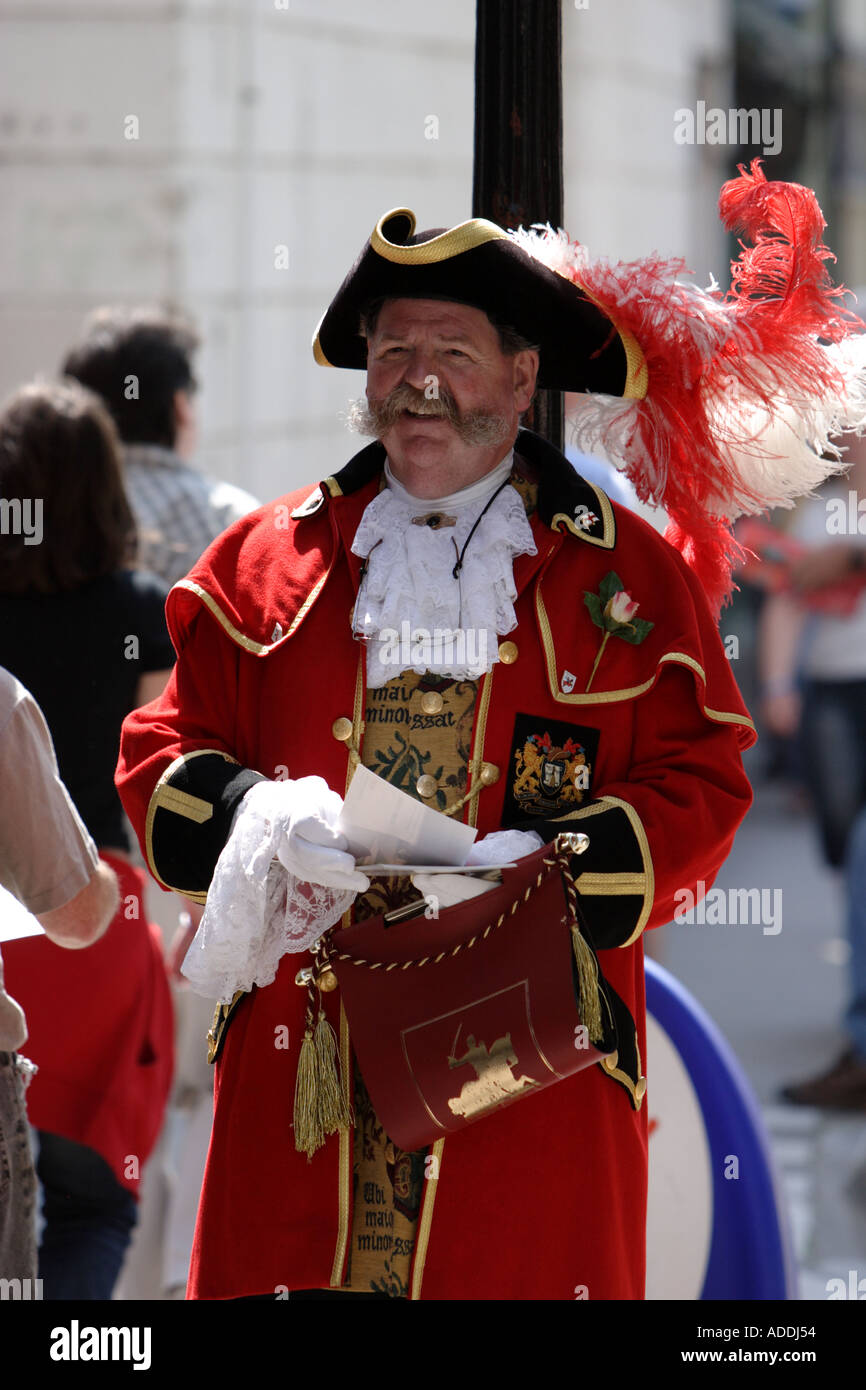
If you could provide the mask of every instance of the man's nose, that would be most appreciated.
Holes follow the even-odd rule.
[[[438,378],[435,352],[423,347],[415,347],[408,355],[403,376],[403,381],[419,390],[424,390],[431,376]]]

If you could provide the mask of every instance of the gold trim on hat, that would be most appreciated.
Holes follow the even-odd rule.
[[[384,226],[394,218],[403,218],[409,222],[409,237],[414,234],[417,218],[410,208],[393,208],[380,218],[370,237],[370,248],[383,259],[393,264],[407,266],[423,266],[441,263],[494,240],[509,239],[509,232],[487,219],[473,217],[415,246],[391,242],[384,233]],[[591,293],[580,281],[563,274],[562,278],[574,284],[611,324],[619,337],[626,357],[626,379],[621,395],[623,399],[643,399],[647,396],[649,380],[647,364],[640,344],[632,334],[618,325],[608,306]],[[311,338],[315,363],[324,366],[334,366],[326,356],[320,341],[320,330],[329,310],[325,309]]]
[[[315,362],[319,365],[330,367],[334,365],[330,361],[325,354],[322,348],[319,335],[327,310],[325,310],[321,316],[315,328],[312,340],[312,349]]]
[[[571,282],[593,303],[612,324],[620,339],[626,356],[626,381],[621,394],[623,399],[643,399],[647,396],[649,382],[648,369],[643,352],[636,338],[629,332],[618,325],[610,307],[590,292],[580,280],[575,279]]]
[[[408,219],[410,224],[409,236],[414,233],[416,222],[415,214],[407,208],[397,208],[388,212],[379,221],[370,237],[370,248],[384,259],[397,265],[426,265],[438,263],[455,257],[493,240],[508,239],[506,231],[486,219],[470,219],[426,241],[416,245],[397,244],[388,240],[383,231],[384,226],[393,218],[400,217]]]

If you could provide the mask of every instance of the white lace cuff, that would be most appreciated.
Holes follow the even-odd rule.
[[[246,795],[235,817],[231,833],[217,863],[203,916],[183,963],[182,972],[199,995],[228,1004],[236,991],[272,984],[283,955],[304,952],[343,915],[355,898],[355,891],[305,882],[291,875],[276,859],[277,849],[286,832],[286,811],[295,783],[260,783]]]

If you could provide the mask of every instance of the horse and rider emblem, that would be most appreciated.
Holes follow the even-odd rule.
[[[497,1038],[488,1049],[484,1041],[477,1043],[473,1034],[467,1035],[465,1054],[459,1058],[455,1057],[456,1037],[448,1061],[449,1070],[469,1065],[475,1070],[476,1076],[465,1081],[458,1096],[447,1100],[451,1113],[471,1120],[511,1099],[538,1083],[526,1075],[516,1076],[513,1071],[518,1065],[518,1058],[508,1031],[504,1036]]]
[[[557,1071],[539,1048],[536,1029],[545,1027],[539,1020],[533,1021],[530,1003],[530,981],[526,978],[512,978],[512,966],[495,966],[499,978],[490,992],[474,998],[470,988],[457,1007],[413,1025],[401,1033],[404,1059],[426,1116],[444,1132],[451,1131],[540,1090]],[[569,978],[566,993],[571,1010],[573,991]],[[571,955],[570,941],[565,942],[564,957],[567,963]],[[488,988],[491,982],[485,978],[482,987]]]

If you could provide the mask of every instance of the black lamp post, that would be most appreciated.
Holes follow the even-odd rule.
[[[475,114],[473,216],[485,217],[509,229],[541,222],[560,227],[563,217],[561,28],[561,0],[476,0],[477,10],[475,65]],[[563,440],[563,406],[560,392],[539,391],[532,408],[530,426],[561,449]]]

